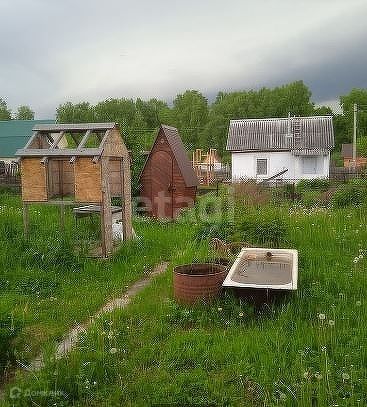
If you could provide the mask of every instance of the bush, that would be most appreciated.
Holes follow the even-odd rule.
[[[196,238],[200,240],[206,239],[217,238],[223,240],[229,240],[233,232],[234,228],[234,224],[228,220],[224,219],[219,221],[213,222],[207,221],[202,223],[198,225],[196,232]]]
[[[334,207],[341,208],[346,207],[351,205],[358,206],[364,202],[365,198],[365,188],[351,184],[347,184],[338,188],[335,192],[332,199],[332,204]]]
[[[274,246],[278,246],[286,240],[287,232],[287,226],[284,220],[277,216],[267,214],[260,216],[250,216],[243,220],[240,227],[241,236],[243,240],[256,244],[264,244]]]
[[[20,323],[14,320],[12,316],[8,315],[0,315],[0,373],[1,375],[8,364],[13,364],[15,361],[14,351],[12,345],[12,341],[16,336],[20,328]]]
[[[330,181],[327,179],[322,179],[318,178],[320,179],[302,180],[298,183],[296,188],[297,192],[302,194],[306,192],[307,191],[315,191],[324,192],[328,190],[330,186]]]
[[[306,191],[302,194],[302,198],[301,200],[302,204],[306,207],[312,207],[317,205],[320,204],[321,201],[320,196],[320,192],[318,191]]]

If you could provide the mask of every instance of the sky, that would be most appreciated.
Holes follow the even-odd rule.
[[[367,88],[367,54],[366,50],[367,32],[367,0],[134,0],[0,0],[0,97],[4,98],[13,112],[21,104],[30,105],[39,119],[53,118],[57,107],[60,103],[87,101],[93,103],[112,97],[147,98],[156,97],[171,103],[175,95],[189,89],[198,89],[211,101],[219,91],[245,90],[276,86],[302,79],[312,92],[314,103],[327,104],[337,108],[339,96],[347,93],[354,87]]]

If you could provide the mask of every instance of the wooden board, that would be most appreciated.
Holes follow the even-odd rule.
[[[60,196],[61,197],[74,195],[74,165],[70,164],[69,160],[60,160],[50,159],[48,164],[49,174],[49,198],[56,196]]]
[[[123,183],[122,168],[122,160],[120,159],[110,159],[109,162],[109,177],[110,189],[111,197],[121,197],[122,195],[123,188],[122,181]]]
[[[25,158],[21,160],[21,172],[22,194],[22,199],[24,202],[28,202],[47,201],[48,198],[47,193],[47,180],[46,169],[45,165],[41,163],[39,158]]]
[[[173,161],[171,155],[165,151],[156,151],[151,157],[151,167],[152,189],[152,198],[153,216],[159,218],[173,218],[173,207],[172,203],[173,199]]]
[[[82,157],[78,157],[74,163],[75,185],[75,201],[80,202],[102,202],[102,192],[101,169],[101,162],[93,163],[90,157],[86,158]]]

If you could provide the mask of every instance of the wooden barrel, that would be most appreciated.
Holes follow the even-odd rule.
[[[196,264],[183,265],[175,267],[173,279],[174,292],[174,296],[177,302],[184,304],[193,304],[199,302],[209,302],[219,294],[221,290],[223,282],[228,272],[226,265],[207,263],[200,263]]]

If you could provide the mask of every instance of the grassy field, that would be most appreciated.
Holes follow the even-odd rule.
[[[308,207],[286,203],[246,207],[238,201],[232,214],[214,220],[206,219],[195,225],[188,221],[195,219],[192,213],[176,224],[136,221],[135,227],[141,239],[124,246],[111,261],[98,262],[70,256],[70,232],[74,229],[72,218],[68,218],[67,234],[61,240],[53,225],[57,215],[49,209],[46,216],[38,209],[32,214],[34,239],[25,243],[21,237],[21,216],[18,197],[1,195],[1,226],[6,233],[0,259],[2,272],[1,303],[3,330],[12,331],[14,336],[9,341],[17,359],[24,360],[44,348],[50,354],[50,344],[76,321],[84,319],[106,299],[143,274],[145,269],[162,259],[171,260],[171,267],[139,295],[129,307],[101,318],[92,327],[68,358],[56,362],[50,357],[42,371],[29,375],[18,375],[8,387],[5,405],[26,406],[118,406],[360,406],[367,405],[367,350],[366,301],[367,293],[366,270],[367,243],[366,206],[339,208]],[[263,243],[296,248],[299,252],[299,291],[267,307],[257,308],[227,293],[210,305],[201,305],[190,308],[176,305],[172,297],[172,266],[210,257],[207,239],[197,240],[197,236],[221,235],[229,240],[249,240],[255,244]],[[10,397],[15,385],[17,398]]]
[[[0,366],[6,376],[8,364],[16,359],[25,364],[46,345],[52,343],[63,335],[68,328],[92,315],[106,300],[121,293],[127,285],[143,276],[152,266],[163,260],[170,259],[175,248],[180,240],[185,228],[180,226],[173,228],[168,224],[159,226],[153,223],[141,222],[138,228],[139,238],[126,244],[109,260],[93,260],[75,254],[74,246],[79,239],[98,234],[97,221],[84,220],[76,224],[70,212],[66,218],[66,231],[63,235],[59,229],[58,211],[54,207],[36,206],[32,207],[31,216],[31,231],[29,240],[23,239],[22,222],[22,215],[19,196],[4,193],[0,195],[0,277]],[[162,237],[156,239],[158,231]]]

